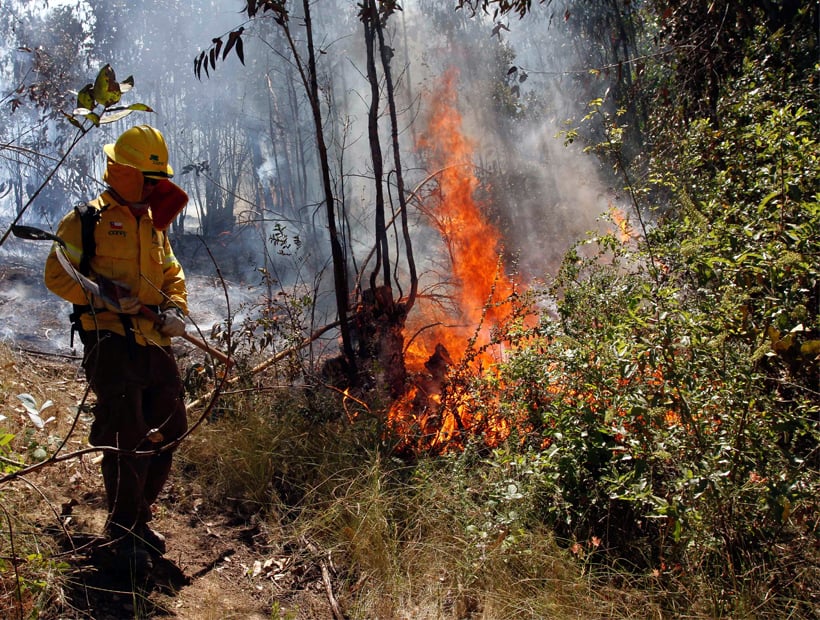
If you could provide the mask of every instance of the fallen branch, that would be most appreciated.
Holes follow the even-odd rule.
[[[17,566],[17,554],[15,550],[14,535],[11,516],[1,503],[0,508],[4,514],[8,526],[10,550],[11,550],[12,565],[14,570],[15,584],[15,592],[18,604],[17,608],[19,620],[23,619],[22,582]]]
[[[339,326],[340,322],[336,321],[317,330],[297,344],[276,354],[253,367],[245,373],[238,374],[225,381],[222,385],[231,385],[239,381],[244,377],[255,375],[265,370],[288,356],[297,352],[307,346],[332,329]],[[212,390],[201,397],[185,405],[189,408],[194,408],[211,399],[215,390]]]
[[[329,568],[326,561],[320,558],[319,563],[321,571],[323,583],[327,597],[333,613],[334,620],[345,620],[345,617],[335,597],[333,590]],[[319,556],[320,552],[316,545],[309,541],[305,540],[305,545],[312,554]]]

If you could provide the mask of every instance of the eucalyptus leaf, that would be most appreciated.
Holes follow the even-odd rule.
[[[93,91],[95,100],[106,108],[117,103],[121,98],[121,91],[120,86],[116,79],[115,73],[110,65],[105,65],[99,72],[95,81]]]
[[[135,103],[128,106],[127,109],[133,111],[137,111],[154,112],[153,108],[152,108],[146,104],[142,103]]]
[[[131,114],[133,110],[127,109],[120,109],[115,112],[108,112],[104,113],[100,120],[100,124],[109,124],[113,122],[117,121]]]
[[[77,94],[77,102],[78,108],[86,108],[90,110],[94,107],[95,103],[93,92],[94,86],[89,83],[84,86]]]

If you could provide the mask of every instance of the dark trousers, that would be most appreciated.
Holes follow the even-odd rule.
[[[93,446],[109,446],[127,450],[149,451],[158,449],[182,436],[188,427],[183,398],[183,389],[175,359],[170,349],[156,346],[139,346],[122,336],[109,332],[83,333],[85,352],[83,364],[88,381],[97,398],[89,440]],[[101,466],[109,512],[109,530],[114,526],[130,529],[151,520],[151,506],[158,496],[169,476],[172,463],[172,450],[148,456],[126,455],[104,452]]]

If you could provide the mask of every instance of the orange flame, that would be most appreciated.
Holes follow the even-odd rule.
[[[461,115],[457,108],[456,71],[451,69],[443,78],[438,88],[431,94],[429,123],[417,143],[417,148],[425,153],[430,169],[437,171],[438,191],[435,195],[436,205],[425,205],[448,249],[452,281],[448,291],[451,301],[446,312],[443,305],[427,304],[408,325],[408,333],[419,330],[406,350],[405,361],[410,372],[424,373],[425,365],[435,378],[411,387],[405,395],[393,405],[389,418],[392,427],[399,437],[421,436],[426,448],[441,449],[462,432],[481,429],[487,441],[498,443],[509,434],[509,426],[503,419],[489,420],[477,414],[465,394],[449,394],[444,404],[439,390],[448,368],[462,360],[469,346],[481,366],[493,361],[489,347],[492,328],[500,324],[512,312],[508,301],[516,288],[504,273],[500,263],[501,236],[498,230],[485,220],[475,196],[479,184],[472,161],[474,145],[463,132]],[[436,369],[429,364],[437,359]]]
[[[424,208],[434,222],[447,247],[452,278],[448,291],[451,305],[418,302],[407,324],[405,336],[411,335],[404,362],[415,378],[404,395],[392,405],[388,418],[389,425],[399,439],[398,449],[443,451],[463,446],[466,437],[480,435],[487,445],[496,446],[510,436],[512,423],[526,433],[528,428],[525,414],[511,421],[487,409],[500,409],[474,403],[463,379],[465,373],[486,372],[498,357],[499,347],[490,347],[492,328],[503,325],[513,312],[511,301],[517,285],[506,276],[500,264],[501,236],[496,228],[485,220],[475,196],[479,184],[472,161],[473,144],[464,134],[456,96],[457,73],[453,70],[445,75],[429,101],[430,115],[427,127],[418,141],[417,148],[423,151],[438,183],[438,191]],[[615,442],[624,441],[624,436],[638,426],[661,423],[669,427],[681,424],[680,416],[672,408],[659,420],[644,420],[640,415],[627,422],[627,412],[616,408],[611,424]],[[600,394],[581,392],[555,384],[544,388],[549,398],[581,403],[604,414],[611,406]],[[611,205],[610,214],[616,230],[611,232],[624,244],[637,242],[641,235],[630,223],[626,212]],[[634,381],[643,381],[656,388],[664,382],[661,370],[625,379],[624,388]],[[469,365],[464,358],[477,363]]]
[[[629,216],[623,209],[615,206],[610,203],[610,207],[609,212],[611,220],[617,229],[616,231],[611,231],[621,243],[626,244],[639,239],[640,235],[631,224]]]
[[[418,139],[417,148],[425,152],[430,167],[437,172],[439,205],[428,209],[434,215],[436,227],[447,246],[454,281],[451,292],[456,310],[450,316],[446,329],[433,330],[424,335],[424,353],[430,354],[437,343],[443,344],[454,359],[461,359],[468,343],[480,326],[482,328],[476,346],[481,347],[489,342],[489,329],[500,322],[510,311],[504,302],[514,291],[513,283],[504,275],[500,266],[501,236],[497,229],[485,220],[474,195],[479,183],[474,171],[472,160],[474,145],[462,130],[462,118],[457,106],[456,82],[457,72],[451,69],[443,78],[439,87],[431,96],[431,113],[427,129]]]

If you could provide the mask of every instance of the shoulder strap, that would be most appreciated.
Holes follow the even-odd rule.
[[[88,203],[75,205],[74,209],[81,221],[81,237],[82,251],[79,268],[82,274],[88,276],[90,272],[90,262],[96,252],[96,244],[94,233],[96,226],[99,221],[101,210]],[[84,345],[86,336],[83,329],[80,316],[92,308],[88,305],[79,305],[75,304],[69,317],[71,324],[70,346],[73,347],[74,333],[78,332]]]
[[[84,275],[89,275],[90,271],[90,265],[91,259],[96,255],[96,244],[94,234],[96,226],[100,219],[102,210],[97,208],[89,203],[86,203],[75,206],[75,210],[80,218],[81,226],[82,253],[79,268],[80,272]]]
[[[96,252],[95,229],[101,218],[101,214],[107,207],[98,208],[89,203],[75,205],[75,210],[81,220],[81,230],[82,252],[79,269],[82,274],[88,276],[90,272],[90,263]],[[91,309],[89,305],[74,305],[74,312],[69,316],[72,324],[71,339],[71,346],[73,346],[73,336],[75,331],[79,331],[81,339],[85,345],[85,332],[82,328],[80,316]],[[135,344],[131,320],[129,315],[120,314],[119,316],[124,328],[130,352]]]

